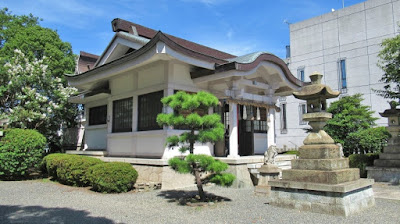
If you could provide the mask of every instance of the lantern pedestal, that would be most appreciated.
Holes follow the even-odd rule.
[[[382,182],[390,182],[396,184],[400,184],[400,136],[399,138],[400,130],[400,123],[399,119],[400,115],[400,110],[396,108],[396,104],[391,104],[391,109],[386,110],[382,113],[380,115],[388,118],[388,125],[387,129],[393,137],[388,141],[388,145],[383,149],[383,153],[379,153],[379,159],[374,161],[374,167],[366,167],[368,178],[374,179],[375,181]]]
[[[303,211],[308,211],[336,215],[348,216],[375,205],[372,187],[374,180],[364,179],[360,179],[359,169],[349,167],[349,162],[347,158],[342,158],[339,146],[335,145],[333,139],[322,129],[326,123],[333,115],[326,112],[326,99],[337,97],[340,92],[334,92],[328,87],[320,83],[323,75],[316,73],[311,75],[312,85],[306,86],[299,92],[295,92],[294,96],[299,99],[307,100],[308,109],[307,114],[303,114],[303,120],[308,121],[312,129],[304,141],[304,145],[299,148],[299,159],[292,160],[292,169],[282,171],[282,180],[270,180],[271,191],[270,204],[281,207],[291,208]]]

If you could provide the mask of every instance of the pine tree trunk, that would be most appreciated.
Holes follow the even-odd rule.
[[[196,183],[198,190],[200,198],[200,202],[201,200],[202,202],[206,200],[206,198],[205,194],[203,190],[202,184],[200,176],[200,173],[198,169],[196,164],[194,164],[194,167]]]

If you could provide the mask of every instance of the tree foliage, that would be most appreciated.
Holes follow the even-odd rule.
[[[384,72],[384,73],[380,81],[385,83],[384,90],[376,90],[379,94],[385,98],[392,99],[400,103],[400,35],[395,36],[395,37],[384,40],[381,45],[382,49],[378,55],[379,59],[378,65]]]
[[[74,125],[76,116],[78,111],[76,106],[67,102],[67,98],[74,92],[73,89],[69,88],[65,79],[64,74],[73,72],[75,67],[75,56],[73,55],[71,45],[61,40],[56,31],[46,28],[40,27],[38,18],[31,15],[13,15],[5,8],[0,11],[0,20],[1,24],[0,35],[0,117],[6,117],[11,119],[10,127],[37,129],[41,133],[45,135],[48,140],[50,147],[54,148],[59,147],[59,139],[57,132],[62,125],[69,126]]]
[[[40,165],[45,152],[46,139],[43,135],[34,130],[12,129],[8,129],[5,131],[5,135],[0,141],[0,179],[18,179],[22,177],[26,176],[35,171]]]
[[[363,99],[361,94],[356,94],[352,96],[346,96],[336,101],[331,103],[327,111],[333,115],[332,119],[328,120],[324,130],[338,143],[342,143],[344,152],[347,155],[355,152],[359,149],[363,152],[374,151],[382,146],[387,141],[386,133],[380,132],[380,129],[368,129],[373,127],[377,118],[372,117],[373,111],[370,111],[369,107],[361,104]],[[370,135],[376,135],[374,136],[368,136]]]
[[[222,172],[228,169],[228,165],[207,155],[194,155],[194,143],[204,143],[209,142],[214,143],[223,138],[224,134],[224,127],[218,114],[208,114],[208,109],[218,105],[218,99],[213,95],[209,93],[201,91],[195,94],[190,94],[180,91],[175,94],[170,96],[164,97],[161,101],[164,105],[172,108],[174,112],[169,114],[159,114],[157,117],[157,123],[161,126],[184,126],[188,130],[180,135],[169,136],[167,139],[167,145],[169,148],[176,147],[183,153],[189,150],[189,155],[182,158],[176,157],[169,160],[169,164],[171,168],[180,173],[192,173],[195,177],[201,200],[205,201],[205,195],[201,184],[208,182],[212,182],[224,186],[229,186],[233,183],[235,176],[231,174]]]
[[[48,71],[47,62],[49,59],[45,57],[39,60],[34,58],[32,62],[19,50],[15,50],[15,54],[5,66],[9,81],[1,86],[7,89],[7,94],[3,94],[4,103],[2,104],[3,114],[10,120],[10,124],[14,127],[32,129],[36,129],[47,137],[49,142],[57,142],[57,135],[56,134],[60,127],[60,124],[65,123],[64,119],[74,114],[74,109],[69,109],[68,104],[68,97],[75,93],[77,89],[68,86],[64,86],[61,78],[55,77]],[[64,114],[69,112],[72,114]]]
[[[377,153],[382,152],[384,146],[386,146],[388,140],[391,136],[389,132],[387,131],[385,127],[373,127],[366,129],[362,129],[356,132],[350,133],[346,138],[348,143],[352,146],[349,150],[349,154],[356,154]]]

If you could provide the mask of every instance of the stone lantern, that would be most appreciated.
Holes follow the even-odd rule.
[[[391,108],[386,110],[382,113],[380,115],[388,118],[388,125],[387,129],[392,136],[388,141],[387,146],[384,147],[383,152],[379,154],[379,159],[374,160],[374,167],[366,167],[368,178],[374,179],[375,181],[384,182],[390,182],[398,184],[400,181],[400,135],[399,137],[400,129],[400,119],[399,121],[400,113],[400,109],[396,109],[396,104],[397,103],[393,102],[390,104]]]
[[[311,80],[311,85],[306,86],[299,92],[294,92],[293,94],[296,99],[306,100],[307,104],[307,113],[303,115],[303,120],[308,121],[309,125],[312,127],[312,131],[303,142],[305,145],[312,144],[333,144],[334,141],[323,129],[326,123],[326,121],[332,118],[332,114],[326,112],[326,100],[331,98],[335,98],[341,93],[337,91],[334,91],[328,86],[321,84],[322,76],[321,74],[316,72],[309,76]]]
[[[303,119],[308,121],[312,129],[303,142],[305,144],[299,148],[299,159],[292,160],[292,169],[282,171],[282,180],[270,180],[271,191],[270,204],[282,207],[327,214],[348,216],[364,209],[374,206],[375,202],[372,189],[373,180],[365,179],[360,179],[359,169],[349,167],[349,160],[346,158],[342,158],[339,146],[335,144],[333,139],[323,130],[326,121],[332,118],[332,114],[326,112],[327,105],[325,100],[337,97],[340,93],[321,83],[322,74],[314,73],[310,75],[311,85],[305,86],[301,91],[293,93],[295,97],[302,100],[306,100],[308,112],[303,115]]]

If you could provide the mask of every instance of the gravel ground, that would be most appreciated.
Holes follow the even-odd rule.
[[[195,193],[195,189],[189,189],[170,191],[134,192],[119,194],[103,194],[92,192],[88,189],[71,187],[52,182],[38,180],[34,181],[0,182],[0,223],[129,223],[336,223],[400,223],[400,200],[376,199],[376,207],[364,211],[358,214],[346,218],[298,211],[280,208],[268,205],[265,197],[255,196],[251,190],[223,188],[214,186],[206,187],[206,192],[227,198],[223,202],[204,207],[191,207],[179,205],[176,201],[183,193]]]

